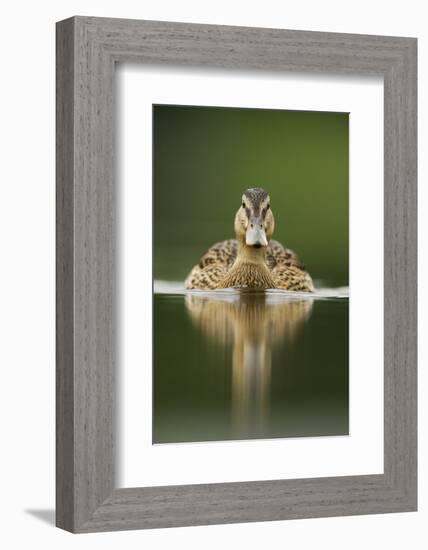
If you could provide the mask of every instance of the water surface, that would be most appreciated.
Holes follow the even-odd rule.
[[[348,306],[347,289],[324,289],[313,295],[277,291],[257,292],[232,290],[208,292],[194,291],[185,293],[179,285],[156,282],[154,299],[154,393],[153,442],[158,443],[340,435],[348,434]]]

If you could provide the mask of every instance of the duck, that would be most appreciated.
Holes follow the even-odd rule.
[[[272,239],[275,225],[269,194],[262,188],[256,187],[245,190],[242,196],[240,206],[235,215],[234,223],[235,239],[229,239],[213,244],[191,270],[185,281],[185,289],[213,290],[229,288],[262,290],[271,289],[304,292],[314,292],[314,285],[312,279],[297,255],[277,241]]]

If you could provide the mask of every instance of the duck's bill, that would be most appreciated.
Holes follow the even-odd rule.
[[[264,228],[259,228],[255,223],[253,228],[249,226],[246,232],[246,242],[247,246],[251,246],[258,247],[267,246],[268,242]]]

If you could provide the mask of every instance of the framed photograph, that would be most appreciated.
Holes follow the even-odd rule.
[[[410,511],[417,510],[416,221],[416,38],[407,38],[80,17],[57,23],[57,526],[74,533]]]

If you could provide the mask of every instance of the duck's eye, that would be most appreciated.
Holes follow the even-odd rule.
[[[245,210],[246,206],[245,201],[244,203],[243,201],[242,206]]]
[[[266,211],[269,210],[270,206],[270,205],[269,203],[266,207]]]

